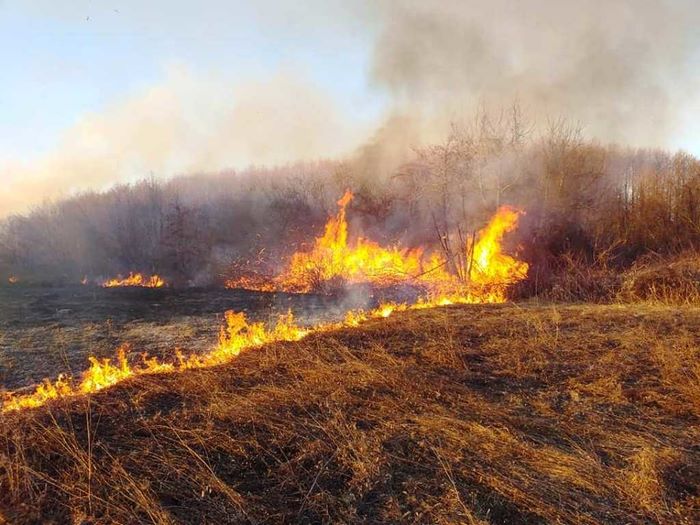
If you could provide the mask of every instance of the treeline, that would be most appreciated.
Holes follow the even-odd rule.
[[[482,114],[467,125],[454,125],[444,141],[413,151],[409,160],[383,172],[378,169],[381,144],[370,145],[351,159],[264,169],[185,176],[162,182],[153,178],[100,193],[90,192],[39,207],[26,215],[9,217],[0,224],[0,275],[14,275],[25,282],[78,283],[84,276],[94,279],[136,271],[159,273],[176,285],[217,285],[233,273],[253,268],[274,271],[288,255],[318,235],[345,187],[356,193],[348,212],[352,231],[380,242],[455,251],[466,237],[479,229],[500,204],[510,204],[526,210],[519,231],[511,237],[509,249],[516,250],[531,264],[530,278],[522,293],[543,293],[562,282],[562,277],[585,268],[622,271],[648,255],[671,256],[700,248],[700,161],[688,154],[607,146],[585,139],[580,131],[563,121],[553,122],[544,133],[535,134],[515,108],[494,118]]]

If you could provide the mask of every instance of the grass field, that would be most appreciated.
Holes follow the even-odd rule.
[[[175,374],[140,377],[93,396],[61,401],[37,410],[0,415],[0,522],[17,523],[526,523],[699,523],[700,511],[700,308],[640,305],[512,306],[464,306],[405,312],[352,329],[313,335],[299,342],[274,344],[246,353],[227,365]]]

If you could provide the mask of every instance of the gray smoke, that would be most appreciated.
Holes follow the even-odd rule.
[[[473,112],[477,107],[498,108],[516,101],[539,122],[561,117],[583,124],[587,137],[635,146],[673,146],[687,113],[698,103],[700,48],[700,10],[695,0],[532,0],[525,2],[509,0],[445,0],[438,2],[384,0],[377,6],[383,24],[375,44],[372,73],[376,86],[392,94],[396,112],[414,115],[425,133],[425,124],[442,131],[445,122]]]

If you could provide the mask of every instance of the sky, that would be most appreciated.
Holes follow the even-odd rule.
[[[319,15],[319,24],[309,33],[308,12],[315,10],[314,2],[305,3],[307,8],[271,3],[212,1],[182,3],[166,1],[136,2],[63,1],[0,0],[0,55],[3,66],[3,80],[0,84],[0,154],[32,159],[56,146],[60,134],[88,113],[102,110],[167,79],[170,69],[181,68],[195,75],[212,76],[233,87],[236,82],[270,78],[285,70],[296,70],[310,83],[328,92],[344,110],[360,119],[374,119],[381,108],[381,98],[368,90],[367,77],[370,39],[354,27],[330,22]],[[304,19],[303,24],[295,25],[295,19]]]
[[[599,18],[609,2],[590,0],[586,2],[449,0],[433,3],[410,0],[196,1],[0,0],[0,180],[0,216],[82,189],[99,189],[152,174],[162,176],[345,155],[361,145],[398,110],[417,114],[444,106],[448,112],[472,107],[494,93],[504,105],[516,98],[544,113],[567,111],[590,122],[594,137],[637,145],[682,148],[700,156],[698,78],[693,72],[700,69],[693,0],[618,0],[619,8]],[[591,71],[582,83],[580,70]],[[642,114],[640,123],[629,116]]]

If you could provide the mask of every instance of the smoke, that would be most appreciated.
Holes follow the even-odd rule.
[[[357,150],[366,173],[387,173],[404,159],[412,147],[443,138],[449,122],[471,116],[478,108],[499,109],[517,101],[526,114],[543,128],[549,119],[564,117],[583,126],[586,137],[641,147],[672,147],[688,143],[687,126],[694,126],[691,109],[700,107],[700,31],[700,12],[694,0],[530,0],[443,0],[435,3],[418,0],[360,0],[351,6],[339,2],[315,3],[313,9],[266,5],[268,29],[274,33],[292,22],[294,39],[326,24],[325,40],[333,38],[333,33],[362,34],[361,41],[370,41],[369,71],[357,71],[357,75],[368,75],[369,87],[387,102],[385,114],[371,126],[340,110],[332,97],[297,73],[282,72],[271,78],[234,84],[218,78],[195,77],[186,70],[173,68],[162,83],[116,104],[99,114],[86,115],[66,133],[54,151],[34,161],[0,161],[0,174],[5,182],[0,189],[0,215],[23,209],[40,198],[57,197],[83,188],[100,188],[153,173],[163,175],[343,156]],[[265,23],[265,12],[258,22]]]
[[[283,71],[271,78],[232,84],[216,78],[195,77],[183,68],[171,68],[163,82],[116,104],[102,112],[84,116],[70,129],[66,131],[54,151],[37,160],[25,163],[5,161],[0,167],[4,183],[0,190],[0,216],[20,210],[42,198],[58,198],[76,190],[105,188],[116,183],[139,179],[152,173],[158,176],[246,167],[250,165],[276,165],[292,161],[343,156],[359,144],[368,132],[348,115],[343,115],[331,97],[299,75]]]
[[[438,3],[415,0],[387,1],[379,3],[379,15],[384,21],[374,49],[372,77],[376,86],[391,93],[397,112],[418,116],[418,129],[428,124],[434,129],[444,129],[445,122],[474,112],[477,107],[497,108],[517,102],[537,121],[563,117],[582,124],[588,137],[635,146],[673,146],[686,112],[697,102],[698,73],[697,62],[700,58],[700,13],[694,0],[589,0],[583,1],[539,0],[516,2],[509,0],[445,0]]]

